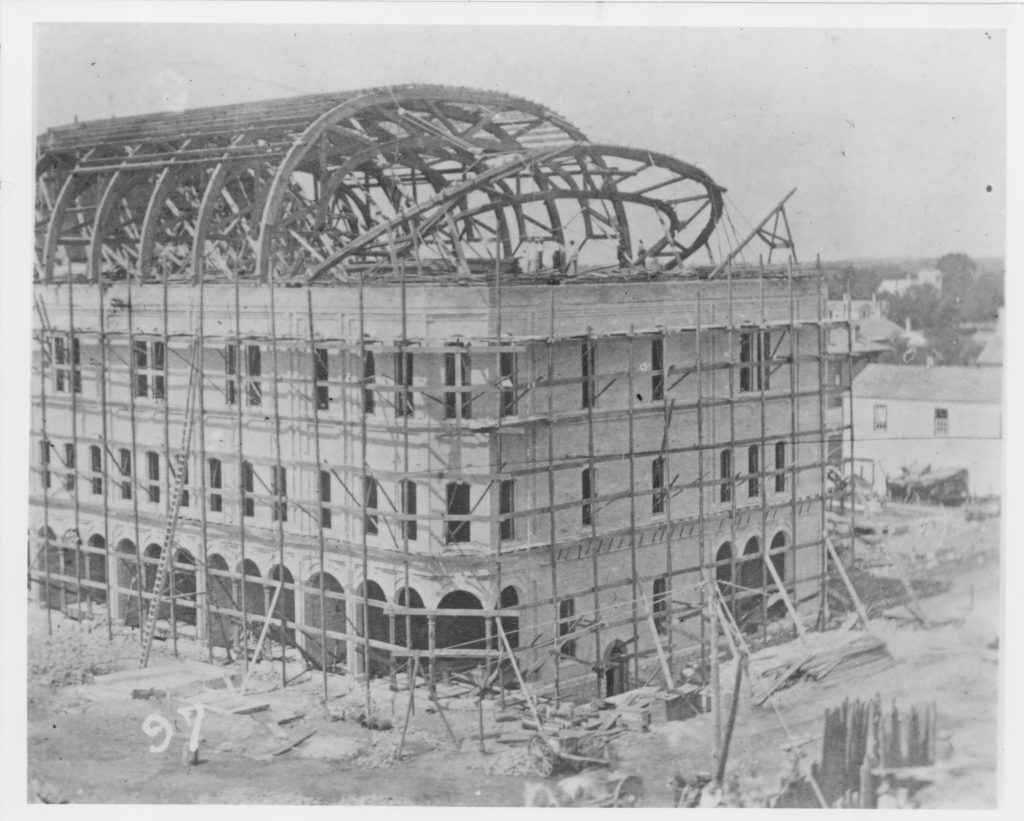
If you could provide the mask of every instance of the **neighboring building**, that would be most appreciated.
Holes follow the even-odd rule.
[[[941,293],[942,287],[942,273],[936,269],[922,269],[903,278],[895,279],[883,279],[876,288],[876,296],[880,297],[884,294],[903,296],[910,288],[918,286],[931,286]]]
[[[853,450],[858,460],[873,460],[876,465],[876,491],[885,492],[885,477],[899,477],[905,467],[918,470],[930,465],[933,470],[963,468],[969,470],[969,488],[972,495],[1001,495],[1003,462],[1002,419],[1002,370],[997,368],[904,366],[871,364],[853,380],[852,401]]]
[[[883,318],[885,302],[874,297],[869,300],[861,299],[857,300],[851,299],[828,300],[828,310],[829,318],[833,320],[849,320],[860,321],[872,318]]]
[[[499,659],[498,624],[535,679],[617,692],[640,683],[640,664],[656,660],[647,607],[669,648],[689,647],[701,633],[702,580],[708,572],[736,609],[765,605],[774,568],[798,601],[812,600],[822,577],[823,443],[831,435],[823,409],[830,400],[818,279],[783,269],[714,271],[683,264],[712,236],[724,190],[693,166],[653,152],[589,144],[576,128],[540,105],[487,91],[411,86],[81,124],[52,130],[40,144],[37,304],[41,325],[34,380],[31,522],[38,546],[31,579],[54,605],[88,601],[122,622],[139,623],[162,552],[177,478],[184,480],[168,618],[217,646],[236,641],[240,624],[259,627],[281,582],[272,635],[335,667],[382,675],[418,653],[427,671]],[[526,236],[542,233],[559,246],[586,240],[595,270],[553,269],[547,257],[529,274],[515,263]],[[650,238],[626,220],[627,206],[656,213]],[[190,412],[196,421],[191,443],[179,444]],[[647,259],[630,258],[636,239],[646,239]]]

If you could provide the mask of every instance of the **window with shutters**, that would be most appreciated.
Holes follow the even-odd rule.
[[[102,495],[104,478],[103,476],[102,453],[101,447],[93,444],[90,448],[90,485],[92,495]]]
[[[152,340],[134,339],[133,344],[133,367],[134,393],[137,398],[146,398],[163,401],[166,397],[166,376],[165,372],[166,360],[166,351],[164,343],[158,340]]]
[[[721,481],[720,488],[720,502],[730,502],[732,498],[732,453],[730,449],[721,450],[720,457],[720,470],[719,477]]]
[[[663,338],[656,338],[651,341],[651,397],[653,401],[659,401],[664,399],[664,342]]]
[[[287,472],[285,467],[278,465],[271,467],[271,493],[274,498],[272,505],[272,521],[287,521],[288,517],[287,490]]]
[[[665,463],[663,457],[658,457],[652,461],[652,514],[661,514],[665,512]]]
[[[367,476],[363,478],[364,525],[364,529],[367,534],[374,535],[378,534],[378,521],[377,508],[378,504],[377,489],[377,483],[375,479]]]
[[[327,348],[314,348],[314,375],[317,409],[326,410],[330,408],[329,384],[330,368],[329,354]]]
[[[253,465],[247,461],[241,462],[241,480],[243,499],[243,517],[254,517],[255,505],[254,492],[255,478]]]
[[[64,486],[66,491],[70,493],[74,493],[76,486],[76,452],[74,444],[70,443],[65,443],[64,448],[64,457],[65,479]]]
[[[415,482],[410,480],[402,480],[400,483],[400,495],[402,507],[402,513],[408,517],[403,523],[406,540],[415,540],[417,537],[417,486]]]
[[[445,418],[452,419],[471,419],[472,401],[472,396],[470,388],[470,356],[468,352],[445,353],[445,384],[450,390],[445,391]]]
[[[777,493],[786,491],[786,444],[783,440],[775,443],[775,490]]]
[[[52,361],[54,376],[54,388],[56,392],[71,393],[81,393],[81,371],[80,342],[78,338],[67,335],[54,335],[51,341]]]
[[[209,507],[211,512],[223,512],[223,496],[221,491],[223,487],[222,468],[222,464],[219,459],[209,458],[207,462],[209,494]]]
[[[150,503],[159,503],[160,499],[160,475],[159,454],[152,451],[146,452],[147,480],[147,498]]]
[[[589,339],[582,343],[581,352],[581,369],[582,391],[581,399],[583,408],[590,408],[594,406],[596,401],[596,341]]]
[[[332,501],[332,492],[331,471],[319,471],[321,509],[320,510],[320,527],[323,529],[331,529],[333,520],[330,504]]]
[[[501,392],[501,416],[513,416],[517,415],[518,395],[518,376],[517,372],[518,358],[515,353],[503,352],[499,354],[499,380]]]
[[[445,542],[448,544],[470,542],[470,521],[457,517],[468,517],[470,513],[470,487],[468,483],[448,483],[446,489]]]
[[[515,512],[515,481],[510,479],[500,481],[499,492],[499,538],[503,540],[511,540],[515,538],[515,520],[513,516]]]
[[[585,526],[593,524],[594,516],[593,500],[596,495],[594,469],[588,468],[581,470],[581,524]]]
[[[121,478],[120,486],[121,496],[122,500],[130,500],[132,497],[132,453],[127,449],[119,449],[119,471]]]
[[[396,388],[395,395],[395,417],[411,416],[414,410],[412,389],[413,381],[413,354],[406,352],[394,353],[395,384]]]

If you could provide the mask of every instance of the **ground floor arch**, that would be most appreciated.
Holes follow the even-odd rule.
[[[294,625],[296,618],[296,600],[294,580],[294,576],[286,566],[276,565],[269,570],[268,578],[273,582],[281,582],[281,589],[277,596],[277,601],[271,616],[270,636],[275,640],[290,645],[294,645],[296,636]],[[277,585],[271,583],[266,589],[269,600],[273,601]],[[285,626],[282,633],[281,623],[283,619]]]
[[[374,641],[387,642],[390,640],[388,619],[382,607],[371,604],[369,602],[386,602],[386,597],[381,586],[371,579],[357,586],[355,606],[357,633],[361,638],[366,637]],[[385,675],[389,671],[390,653],[371,647],[369,653],[370,658],[369,673],[371,677]],[[357,655],[360,672],[365,670],[366,652],[365,643]]]
[[[629,678],[628,651],[626,645],[620,640],[615,640],[610,643],[605,652],[603,672],[604,677],[605,697],[613,696],[627,691],[630,687]]]
[[[322,624],[326,631],[337,633],[348,633],[344,588],[333,575],[316,573],[308,579],[303,592],[303,647],[312,662],[319,666],[325,663],[329,671],[346,662],[346,642],[340,638],[328,636],[324,645],[322,641],[323,637],[320,629]],[[321,586],[324,592],[321,600]]]
[[[428,634],[429,630],[426,616],[406,614],[395,616],[395,644],[417,650],[428,650],[429,639]],[[396,604],[405,607],[423,609],[425,605],[421,595],[413,588],[401,588],[396,597]]]
[[[511,648],[515,649],[519,647],[519,635],[520,625],[518,616],[504,616],[500,619],[502,628]],[[512,585],[505,587],[501,590],[498,605],[501,610],[518,608],[520,601],[519,591]]]
[[[231,611],[240,611],[240,607],[235,597],[235,586],[229,576],[229,564],[223,556],[213,553],[207,557],[207,592],[210,609],[210,622],[209,626],[211,642],[214,646],[227,648],[232,644],[234,632],[240,622],[238,618],[232,616]]]
[[[117,544],[116,555],[117,597],[117,613],[122,622],[129,626],[139,626],[141,621],[140,614],[139,555],[136,545],[129,539],[123,539]]]

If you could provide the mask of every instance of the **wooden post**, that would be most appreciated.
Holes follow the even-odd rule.
[[[639,592],[641,600],[647,613],[647,619],[651,632],[653,640],[661,665],[666,687],[671,691],[674,687],[669,661],[665,654],[658,632],[653,611],[644,593],[641,589]]]
[[[799,637],[802,643],[807,647],[806,632],[799,618],[793,602],[787,592],[784,584],[772,562],[770,557],[766,551],[762,553],[763,561],[772,578],[778,589],[789,614],[793,621]]]
[[[506,651],[509,655],[510,662],[519,684],[540,734],[544,736],[544,726],[541,720],[531,692],[528,687],[522,675],[518,664],[499,619],[496,621],[499,637]]]
[[[715,782],[720,785],[724,778],[732,735],[738,708],[743,668],[745,661],[745,655],[736,655],[736,670],[730,708],[721,754],[719,757]]]

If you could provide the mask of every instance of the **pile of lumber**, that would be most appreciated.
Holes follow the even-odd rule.
[[[882,640],[870,634],[865,634],[845,641],[800,648],[799,655],[785,659],[773,666],[760,665],[762,679],[760,691],[755,698],[755,704],[763,703],[774,692],[801,678],[806,677],[819,681],[827,676],[840,676],[855,670],[862,672],[872,672],[890,666],[893,662],[886,645]]]

